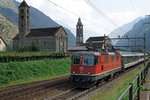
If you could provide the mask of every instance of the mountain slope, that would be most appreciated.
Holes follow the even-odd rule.
[[[140,17],[138,18],[133,21],[129,23],[125,24],[111,32],[108,36],[112,38],[116,38],[120,35],[121,36],[123,36],[129,31],[133,28],[134,24],[141,20],[142,19],[144,18]]]
[[[19,29],[17,28],[18,26],[18,7],[20,4],[20,3],[14,0],[1,0],[0,3],[0,13],[5,19],[13,24],[14,24],[15,28],[13,29],[15,30]],[[40,11],[39,10],[32,7],[30,7],[30,12],[31,24],[31,28],[40,28],[53,27],[57,27],[61,25],[58,24],[50,18]],[[75,37],[66,27],[65,29],[68,35],[68,41],[69,39],[68,44],[70,46],[74,46],[75,44]],[[9,34],[8,38],[9,37],[11,36],[11,40],[12,38],[12,33],[7,33],[4,35],[7,36],[7,34]],[[18,34],[18,32],[14,32],[16,33],[13,33],[14,34]],[[0,33],[0,37],[1,36],[3,37],[5,36],[2,36]],[[3,27],[3,23],[0,23],[2,25]]]
[[[0,36],[3,37],[3,38],[7,44],[9,44],[11,39],[18,33],[18,28],[4,17],[1,13],[0,16]]]
[[[149,37],[150,39],[150,24],[143,24],[145,23],[149,23],[150,21],[150,17],[146,17],[148,18],[142,19],[136,23],[134,24],[133,28],[129,31],[123,36],[121,37],[127,37],[125,36],[132,37],[144,37],[144,33],[146,33],[146,50],[150,50]],[[142,40],[136,40],[136,43],[135,42],[135,40],[133,41],[134,40],[131,41],[130,42],[130,46],[135,46],[135,45],[136,44],[136,46],[138,45],[142,45],[143,47],[144,41]],[[120,40],[114,45],[128,45],[128,41],[126,40]],[[136,48],[141,48],[139,47],[138,47]],[[142,47],[141,49],[143,49]]]

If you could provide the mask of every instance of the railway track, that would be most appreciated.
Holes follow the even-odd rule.
[[[41,98],[42,100],[42,96],[44,99],[44,94],[46,97],[46,94],[50,95],[49,93],[51,93],[51,95],[54,95],[57,93],[59,93],[66,90],[67,89],[72,88],[70,87],[74,87],[70,84],[71,85],[67,85],[70,83],[69,80],[68,76],[66,77],[64,77],[52,80],[47,80],[43,81],[35,82],[28,84],[21,85],[10,87],[3,89],[0,90],[0,100],[24,100],[36,98]]]
[[[120,74],[119,74],[113,78],[109,79],[109,81],[107,82],[103,80],[103,81],[93,87],[89,89],[80,89],[75,87],[63,92],[62,92],[59,94],[52,96],[49,97],[43,100],[76,100],[81,98],[82,97],[83,97],[88,94],[94,91],[95,91],[103,86],[105,87],[105,85],[109,83],[110,82],[111,82],[117,78],[121,77],[123,75],[128,73],[129,72],[135,71],[134,70],[139,68],[138,64],[137,66],[136,64],[137,67],[133,67],[127,70]],[[103,88],[102,90],[104,90]]]

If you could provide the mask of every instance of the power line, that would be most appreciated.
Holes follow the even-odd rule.
[[[75,16],[79,17],[91,24],[92,24],[99,28],[98,26],[100,26],[90,21],[85,18],[84,18],[77,14],[67,9],[66,9],[59,5],[49,0],[47,0],[47,1],[56,6],[74,15]],[[104,28],[103,27],[104,31],[108,32],[108,30]]]
[[[138,16],[139,14],[140,13],[142,15],[144,15],[144,11],[142,5],[141,0],[139,0],[139,3],[140,7],[138,7],[139,9],[136,8],[132,1],[133,0],[129,0],[131,4],[131,5],[133,8],[133,10],[134,8]],[[139,13],[138,12],[139,10]]]
[[[134,5],[132,1],[133,0],[129,0],[130,3],[133,9],[135,9],[135,10],[138,16],[138,11]]]
[[[112,24],[120,29],[119,30],[121,30],[122,32],[126,32],[121,28],[119,28],[120,27],[112,21],[109,17],[104,14],[106,13],[104,13],[97,7],[89,0],[86,0],[87,3],[94,9],[107,20]]]
[[[144,16],[144,9],[142,3],[142,2],[143,1],[139,0],[140,8],[141,6],[142,13]]]

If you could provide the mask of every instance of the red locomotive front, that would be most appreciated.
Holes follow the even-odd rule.
[[[121,70],[121,57],[122,56],[113,54],[111,55],[104,53],[103,54],[98,52],[80,52],[72,55],[72,59],[71,72],[71,79],[74,84],[79,87],[85,88],[89,88],[94,85],[97,81],[102,79],[108,76],[110,76],[114,74],[116,72]]]
[[[97,74],[95,69],[97,65],[97,61],[98,57],[96,56],[89,56],[91,55],[87,56],[88,55],[82,55],[78,56],[74,55],[73,57],[72,55],[72,62],[71,73],[76,74],[80,74],[84,75],[89,74]]]

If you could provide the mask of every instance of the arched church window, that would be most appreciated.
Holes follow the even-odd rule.
[[[29,10],[27,10],[27,14],[29,14]]]
[[[21,19],[24,19],[24,16],[21,16]]]
[[[21,11],[22,15],[24,12],[23,8]]]
[[[22,21],[21,24],[22,28],[24,25],[24,23]]]
[[[21,28],[22,33],[23,32],[23,28]]]

